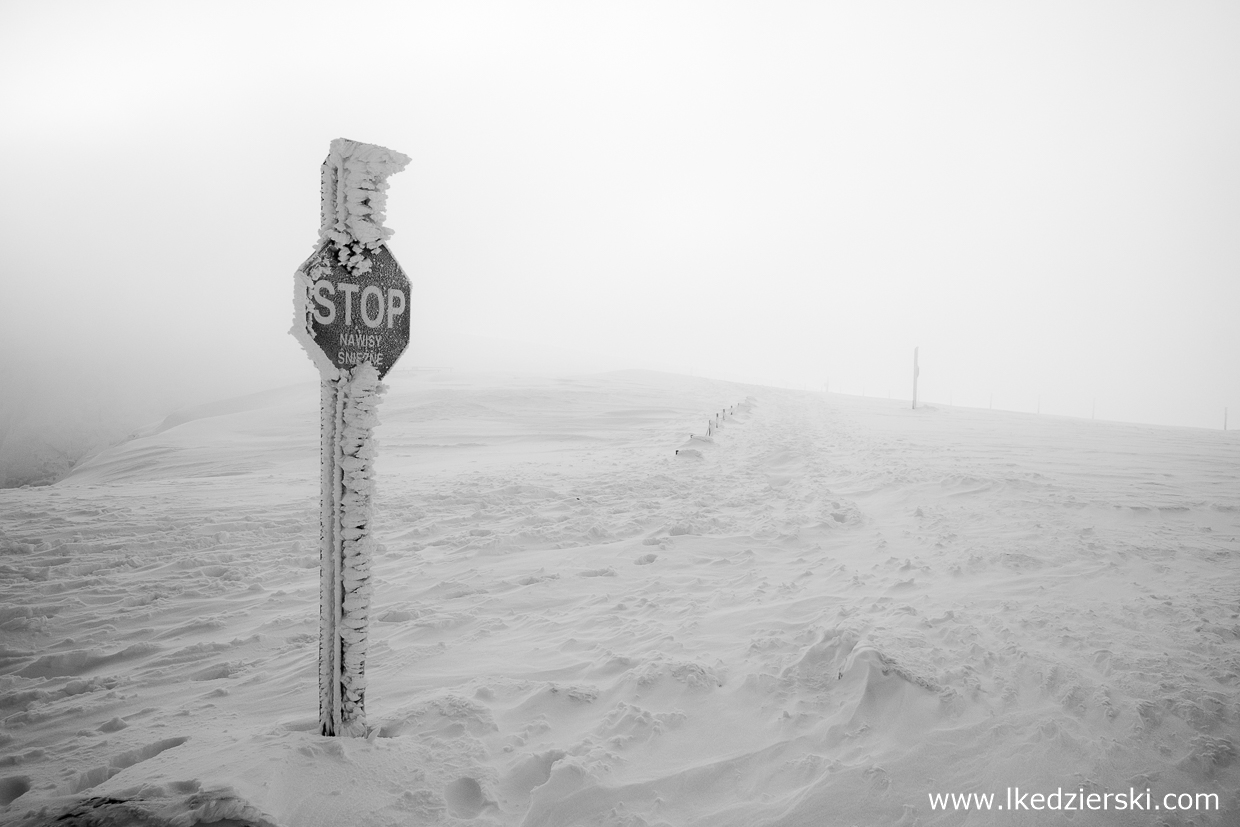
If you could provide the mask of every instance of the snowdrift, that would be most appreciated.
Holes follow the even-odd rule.
[[[313,383],[200,409],[93,458],[56,486],[0,492],[0,822],[19,824],[245,824],[282,827],[349,824],[598,825],[1235,824],[1240,816],[1240,606],[1240,443],[1233,434],[946,408],[911,412],[903,402],[828,396],[637,371],[554,379],[394,372],[382,407],[366,739],[321,739],[317,729],[317,386]],[[933,806],[934,794],[993,794],[998,805],[1009,788],[1038,792],[1215,796],[1187,811],[973,812]],[[749,398],[708,440],[689,439],[715,411]]]

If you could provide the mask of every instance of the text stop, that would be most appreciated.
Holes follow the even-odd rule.
[[[337,284],[325,279],[319,279],[313,285],[313,297],[317,305],[313,314],[315,321],[322,325],[331,325],[337,320],[338,302],[343,304],[343,326],[355,326],[355,314],[365,326],[373,329],[382,326],[393,328],[397,318],[406,311],[406,298],[404,292],[397,288],[387,288],[386,292],[377,285],[369,285],[364,288],[357,284],[345,282]],[[355,313],[354,297],[360,290]]]

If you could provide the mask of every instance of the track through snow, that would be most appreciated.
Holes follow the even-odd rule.
[[[317,384],[272,393],[259,408],[210,412],[100,454],[57,487],[0,491],[0,822],[82,824],[443,825],[653,825],[1240,824],[1240,443],[1234,434],[956,409],[906,410],[906,403],[805,393],[638,372],[552,380],[443,374],[423,379],[395,373],[381,412],[379,478],[368,692],[369,740],[317,737]],[[1029,791],[1217,794],[1221,811],[973,814],[931,809],[930,793],[1003,793],[1014,786]],[[709,440],[687,438],[704,417],[749,398]]]

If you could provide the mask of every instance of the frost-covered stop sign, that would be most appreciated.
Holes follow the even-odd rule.
[[[380,146],[336,138],[321,169],[321,224],[314,253],[295,272],[293,333],[319,369],[321,381],[319,718],[321,735],[365,736],[368,732],[365,717],[367,638],[371,592],[370,570],[374,544],[372,502],[375,485],[373,428],[378,424],[377,407],[386,386],[379,382],[409,344],[409,282],[385,243],[393,232],[383,226],[388,177],[408,165],[409,157]]]
[[[382,378],[395,363],[408,344],[410,332],[409,309],[410,282],[385,243],[393,231],[383,226],[386,206],[387,178],[407,166],[410,158],[386,148],[337,138],[322,168],[320,232],[314,253],[297,269],[295,281],[295,317],[292,332],[306,350],[325,379],[333,379],[363,364],[371,364]]]
[[[373,365],[381,378],[390,370],[407,346],[410,335],[408,301],[410,284],[404,272],[385,244],[379,244],[376,249],[365,251],[370,267],[361,273],[351,272],[336,242],[325,240],[299,270],[306,278],[310,301],[304,304],[307,314],[304,328],[325,360],[337,369],[350,369],[365,362]]]

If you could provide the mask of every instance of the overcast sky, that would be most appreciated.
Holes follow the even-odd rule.
[[[124,387],[194,388],[217,396],[315,378],[311,364],[290,335],[292,275],[317,239],[319,166],[336,136],[384,145],[413,157],[388,194],[392,249],[412,279],[411,319],[428,351],[410,350],[402,364],[419,364],[467,334],[557,347],[604,367],[632,365],[907,398],[913,348],[920,345],[923,397],[940,402],[1058,413],[1102,418],[1219,428],[1225,404],[1240,426],[1240,7],[1236,2],[598,2],[396,3],[0,2],[0,149],[5,160],[0,209],[3,362],[71,380],[86,372]]]

